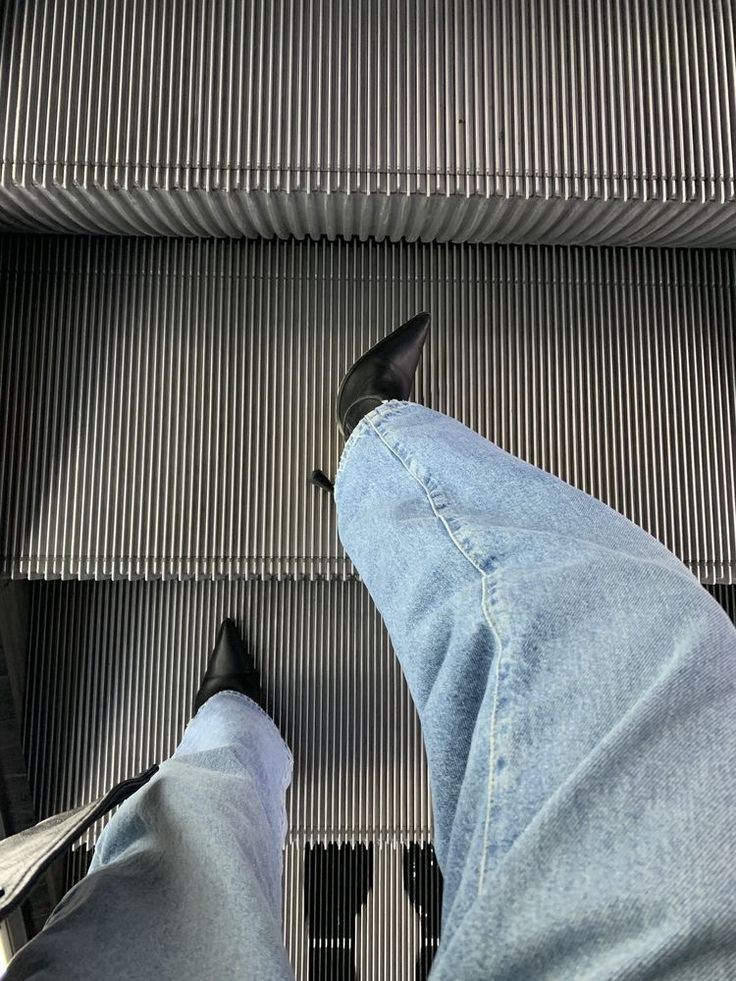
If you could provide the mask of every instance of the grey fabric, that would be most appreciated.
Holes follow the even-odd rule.
[[[21,903],[40,874],[84,833],[93,823],[110,810],[125,800],[146,783],[158,771],[158,764],[141,774],[121,782],[105,795],[92,802],[51,817],[17,834],[0,841],[0,918],[4,918]]]

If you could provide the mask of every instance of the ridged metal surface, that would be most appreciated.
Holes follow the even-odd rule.
[[[181,737],[220,622],[227,615],[237,620],[257,663],[269,709],[295,755],[295,774],[288,805],[290,840],[298,842],[380,840],[396,842],[427,840],[431,827],[431,809],[420,732],[412,702],[383,624],[363,585],[358,582],[172,582],[34,583],[24,741],[37,813],[40,818],[98,797],[119,780],[169,756]]]
[[[172,754],[191,714],[191,703],[222,617],[236,618],[258,665],[269,709],[295,755],[294,782],[288,796],[289,837],[284,860],[284,938],[299,981],[333,975],[309,972],[311,943],[305,915],[304,846],[316,843],[371,844],[372,887],[356,924],[354,951],[360,979],[414,981],[420,938],[419,924],[402,884],[403,845],[431,838],[431,807],[422,742],[416,714],[386,632],[365,588],[358,582],[87,582],[34,584],[25,741],[38,817],[42,817],[98,796],[120,779]],[[82,860],[106,821],[91,829],[71,865],[71,885],[87,866]],[[327,896],[316,882],[313,903],[335,902],[334,888]],[[341,888],[351,887],[350,867],[344,867]]]
[[[20,237],[0,240],[0,315],[3,319],[0,454],[0,573],[16,577],[113,578],[351,577],[355,571],[338,544],[333,501],[306,482],[313,466],[334,474],[342,444],[334,420],[334,400],[342,375],[362,352],[414,313],[426,308],[434,318],[413,398],[462,421],[499,445],[600,498],[660,539],[704,581],[733,582],[736,560],[734,287],[735,252],[354,243],[216,242]]]
[[[719,584],[707,586],[708,590],[720,604],[728,614],[736,625],[736,588],[728,585]]]
[[[427,975],[414,972],[422,948],[437,949],[441,882],[435,871],[414,882],[415,904],[409,902],[405,849],[430,838],[431,828],[427,778],[416,719],[388,640],[363,586],[358,583],[263,582],[213,583],[34,583],[29,687],[25,736],[39,817],[93,797],[124,777],[171,752],[187,721],[190,702],[220,619],[229,614],[240,622],[265,683],[268,705],[295,752],[295,783],[289,799],[291,830],[284,856],[284,938],[298,981],[315,978],[310,966],[318,939],[307,923],[307,907],[336,901],[338,892],[356,889],[355,870],[343,860],[337,883],[305,882],[306,847],[314,843],[340,842],[370,848],[371,884],[357,918],[353,946],[359,979],[414,981]],[[83,874],[99,824],[71,858],[69,886]],[[715,586],[710,589],[733,614],[735,587]]]
[[[441,878],[436,870],[419,884],[424,916],[420,914],[407,892],[405,875],[406,851],[412,845],[384,843],[370,846],[371,886],[364,904],[355,918],[351,959],[357,974],[356,981],[427,981],[429,966],[440,939]],[[338,921],[338,911],[328,903],[335,898],[333,889],[314,890],[310,898],[305,880],[305,860],[308,845],[292,842],[284,850],[283,881],[283,938],[297,981],[353,981],[345,970],[328,973],[330,965],[330,945],[321,945],[322,957],[314,957],[320,948],[311,937],[306,915],[307,902],[325,903],[325,915],[331,919],[337,933],[345,924]],[[86,872],[92,855],[90,846],[81,846],[71,851],[65,888],[70,889]],[[353,886],[351,870],[346,868],[337,884],[342,891],[349,892]],[[338,940],[331,949],[344,947]]]
[[[736,69],[733,5],[727,0],[561,2],[552,0],[454,3],[449,0],[309,0],[260,0],[249,4],[168,0],[9,0],[0,20],[0,220],[6,227],[226,236],[347,235],[465,241],[539,241],[736,245]]]
[[[428,973],[423,968],[422,948],[427,942],[426,928],[409,899],[405,878],[406,846],[391,844],[372,846],[370,853],[372,884],[362,908],[356,916],[351,958],[359,981],[425,981]],[[284,867],[284,938],[297,981],[348,981],[350,975],[343,970],[335,970],[335,961],[328,955],[341,946],[339,940],[330,948],[326,944],[319,950],[305,925],[305,907],[311,899],[314,906],[326,902],[326,918],[334,917],[334,926],[338,928],[337,911],[330,908],[334,903],[335,886],[347,893],[355,886],[350,868],[338,869],[339,881],[330,889],[317,889],[312,897],[306,896],[304,876],[305,853],[303,848],[293,845],[286,848]],[[430,881],[424,891],[427,903],[436,898],[437,883]],[[432,932],[436,944],[439,939],[439,921],[434,921]]]

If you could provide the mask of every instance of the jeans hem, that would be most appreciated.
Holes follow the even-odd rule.
[[[228,689],[214,694],[204,703],[205,705],[217,698],[221,696],[233,696],[238,699],[246,701],[250,707],[262,716],[268,723],[272,729],[277,735],[287,754],[289,766],[293,768],[293,755],[291,749],[286,743],[281,732],[272,717],[255,701],[249,696],[243,693]]]
[[[342,451],[334,481],[334,488],[336,492],[347,462],[354,447],[362,436],[366,435],[372,427],[375,420],[401,412],[405,406],[412,404],[408,402],[399,400],[386,400],[362,417],[349,437]]]

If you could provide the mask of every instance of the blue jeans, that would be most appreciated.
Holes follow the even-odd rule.
[[[420,715],[431,776],[437,857],[444,875],[443,936],[432,979],[557,979],[734,979],[736,970],[736,631],[722,609],[669,550],[601,503],[506,453],[456,421],[417,404],[385,402],[362,420],[345,446],[334,486],[341,538],[387,625]],[[279,865],[285,829],[283,799],[292,760],[270,721],[242,696],[220,694],[201,709],[172,760],[120,810],[100,839],[91,873],[66,897],[43,933],[15,959],[9,978],[287,978],[291,976],[281,943]]]

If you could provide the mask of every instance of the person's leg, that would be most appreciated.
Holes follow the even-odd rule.
[[[119,979],[188,981],[293,978],[282,940],[281,913],[281,865],[286,826],[284,797],[291,778],[292,758],[274,723],[249,697],[228,690],[212,696],[197,712],[175,753],[145,787],[124,803],[100,836],[88,875],[65,896],[43,930],[11,962],[7,979],[71,979],[77,981]]]
[[[503,451],[456,421],[420,405],[390,400],[364,416],[346,444],[334,484],[340,538],[383,616],[420,714],[430,770],[438,859],[445,878],[443,936],[432,977],[436,979],[734,978],[736,969],[736,631],[720,606],[667,549],[608,507]]]

